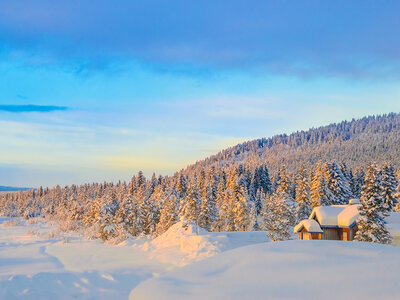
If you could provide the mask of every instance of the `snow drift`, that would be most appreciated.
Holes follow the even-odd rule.
[[[251,243],[261,243],[267,241],[265,232],[231,232],[211,233],[202,228],[198,227],[193,223],[186,226],[184,222],[180,221],[169,228],[165,233],[151,241],[145,243],[140,249],[149,252],[150,257],[164,263],[170,264],[173,266],[182,266],[211,257],[223,251],[250,244]]]
[[[400,266],[400,248],[369,243],[333,241],[290,241],[284,242],[266,243],[244,247],[222,253],[209,259],[176,270],[159,277],[143,282],[131,292],[129,299],[270,299],[398,299],[397,277]]]

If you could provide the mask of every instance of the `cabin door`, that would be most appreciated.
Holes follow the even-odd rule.
[[[344,241],[348,241],[348,232],[343,230],[343,236],[342,240]]]

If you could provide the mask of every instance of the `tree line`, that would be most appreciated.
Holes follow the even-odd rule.
[[[41,216],[59,221],[60,230],[82,230],[91,238],[100,238],[104,240],[123,240],[130,237],[142,235],[160,235],[174,224],[181,220],[186,224],[193,223],[210,231],[230,231],[267,230],[269,238],[273,240],[284,240],[290,237],[292,227],[301,220],[308,217],[313,207],[322,205],[345,204],[352,198],[360,198],[362,203],[359,231],[355,239],[375,242],[388,243],[390,239],[385,226],[385,217],[394,209],[400,210],[398,203],[400,195],[399,179],[393,166],[384,162],[379,165],[371,164],[367,167],[350,168],[343,162],[331,161],[319,161],[307,169],[304,164],[297,171],[288,171],[284,164],[271,176],[267,165],[238,164],[217,167],[216,165],[178,172],[171,176],[153,176],[148,180],[141,171],[129,182],[107,183],[98,183],[49,188],[41,188],[25,192],[7,193],[0,196],[0,211],[4,216],[29,218]]]

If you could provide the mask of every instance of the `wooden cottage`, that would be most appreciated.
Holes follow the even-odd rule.
[[[316,239],[331,240],[337,240],[352,241],[357,230],[356,220],[360,217],[358,208],[360,205],[358,200],[352,199],[354,200],[350,200],[349,205],[341,205],[323,206],[315,207],[310,215],[309,219],[303,220],[294,228],[294,232],[298,234],[300,240],[306,240]]]

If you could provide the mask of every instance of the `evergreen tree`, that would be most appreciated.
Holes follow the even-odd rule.
[[[327,164],[325,170],[326,174],[326,178],[330,192],[333,197],[329,200],[333,204],[347,204],[351,197],[351,193],[347,177],[343,174],[341,169],[338,165],[336,161],[332,161],[331,163]]]
[[[289,225],[294,226],[296,222],[295,212],[297,204],[293,198],[291,196],[289,186],[289,180],[286,174],[286,169],[284,165],[283,165],[280,172],[279,177],[279,181],[277,182],[277,186],[275,194],[272,200],[279,199],[279,202],[285,202],[285,205],[289,208],[290,214],[287,215],[287,216],[289,220]]]
[[[300,170],[296,181],[297,185],[296,186],[296,200],[297,204],[296,211],[296,215],[297,223],[304,219],[307,219],[311,213],[311,201],[309,183],[308,177],[304,165],[303,165]]]
[[[191,222],[194,222],[197,226],[199,225],[198,218],[200,211],[201,200],[199,192],[196,183],[194,183],[189,185],[184,203],[182,204],[181,205],[181,210],[180,215],[184,218],[185,222],[184,226],[188,226]]]
[[[156,228],[157,235],[160,235],[167,231],[168,229],[178,221],[178,212],[177,207],[178,201],[174,193],[169,193],[169,194],[163,203],[163,206],[160,212],[160,220],[157,225],[157,230]]]
[[[245,231],[249,228],[250,222],[250,213],[248,205],[248,197],[247,193],[243,187],[242,186],[239,195],[238,193],[238,198],[235,206],[234,211],[236,215],[235,222],[235,227],[237,231]]]
[[[181,173],[178,178],[178,180],[176,186],[176,190],[180,199],[184,199],[186,197],[188,186],[188,184],[186,176]]]
[[[250,211],[250,225],[251,231],[256,231],[260,230],[260,226],[258,222],[258,214],[254,202],[251,206]]]
[[[312,207],[323,206],[327,206],[331,204],[330,200],[332,197],[331,193],[326,182],[324,172],[321,161],[319,161],[316,168],[314,173],[314,177],[312,178],[311,187],[311,195]]]
[[[217,221],[218,215],[218,213],[216,205],[215,195],[213,189],[211,185],[206,188],[207,192],[206,196],[202,200],[201,207],[199,215],[199,226],[209,231],[210,231],[213,226],[213,224]]]
[[[380,173],[375,165],[371,164],[368,168],[365,180],[365,184],[363,187],[361,195],[361,206],[359,207],[360,215],[357,221],[358,230],[355,236],[355,240],[369,242],[388,244],[391,242],[391,237],[385,226],[385,222],[384,218],[388,215],[386,211],[382,211],[382,206],[384,202],[382,195]]]
[[[365,183],[364,180],[365,174],[363,170],[359,168],[359,169],[356,170],[354,182],[354,186],[353,193],[354,197],[358,198],[358,200],[361,196],[361,192],[362,188]]]
[[[260,213],[262,209],[262,204],[266,196],[267,195],[263,193],[261,189],[260,189],[256,191],[254,202],[255,210],[257,211],[255,211],[257,215],[260,214]]]
[[[383,200],[383,204],[382,206],[383,210],[385,210],[389,212],[393,211],[397,204],[398,204],[398,200],[395,195],[396,193],[396,189],[398,185],[398,183],[393,167],[389,165],[386,163],[384,163],[382,168],[381,183],[381,187]]]
[[[266,165],[265,166],[261,166],[259,170],[259,174],[260,182],[259,186],[260,186],[264,194],[269,194],[272,192],[271,189],[271,182],[268,169]]]
[[[290,207],[284,199],[277,194],[275,192],[269,199],[268,195],[263,209],[264,229],[267,230],[267,237],[273,241],[279,241],[288,240],[290,237],[290,229],[291,225],[292,212]]]

